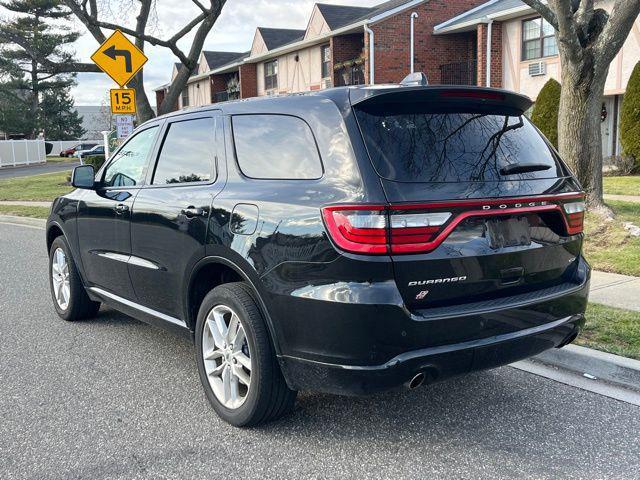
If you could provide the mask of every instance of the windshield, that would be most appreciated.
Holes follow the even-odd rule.
[[[524,115],[504,114],[468,111],[436,111],[419,103],[412,106],[389,104],[357,107],[356,114],[370,157],[379,175],[387,179],[405,182],[465,182],[506,181],[560,177],[567,175],[555,154],[538,132]]]

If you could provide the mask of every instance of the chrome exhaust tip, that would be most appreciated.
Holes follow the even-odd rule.
[[[425,380],[425,374],[421,372],[417,374],[407,383],[407,387],[411,390],[417,388],[423,384]]]

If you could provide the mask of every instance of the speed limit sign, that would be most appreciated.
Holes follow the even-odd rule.
[[[135,89],[110,89],[111,109],[111,114],[136,114]]]

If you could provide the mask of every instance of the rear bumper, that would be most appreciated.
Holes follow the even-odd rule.
[[[576,336],[585,323],[584,315],[580,314],[536,327],[491,338],[406,352],[381,365],[371,366],[362,366],[331,364],[298,358],[282,356],[280,360],[283,371],[292,388],[298,390],[309,389],[344,395],[365,395],[395,388],[408,382],[419,373],[425,373],[425,383],[431,383],[467,373],[501,366],[536,355],[546,350],[562,345]]]
[[[278,318],[285,339],[279,359],[289,387],[298,390],[308,389],[341,394],[367,394],[394,388],[406,383],[418,373],[424,373],[428,383],[475,371],[505,365],[571,342],[584,325],[589,290],[590,270],[588,264],[581,258],[574,283],[504,299],[426,311],[409,311],[391,294],[386,295],[381,283],[369,295],[361,292],[351,297],[325,294],[312,299],[307,289],[304,298],[287,296],[288,315]],[[346,291],[354,292],[352,283]]]

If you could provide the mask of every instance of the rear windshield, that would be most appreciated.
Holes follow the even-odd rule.
[[[356,114],[369,153],[375,168],[380,176],[392,180],[406,182],[464,182],[507,181],[562,177],[567,175],[556,155],[524,115],[502,114],[468,110],[435,110],[420,104],[410,106],[389,103],[369,106],[365,105],[356,108]]]

